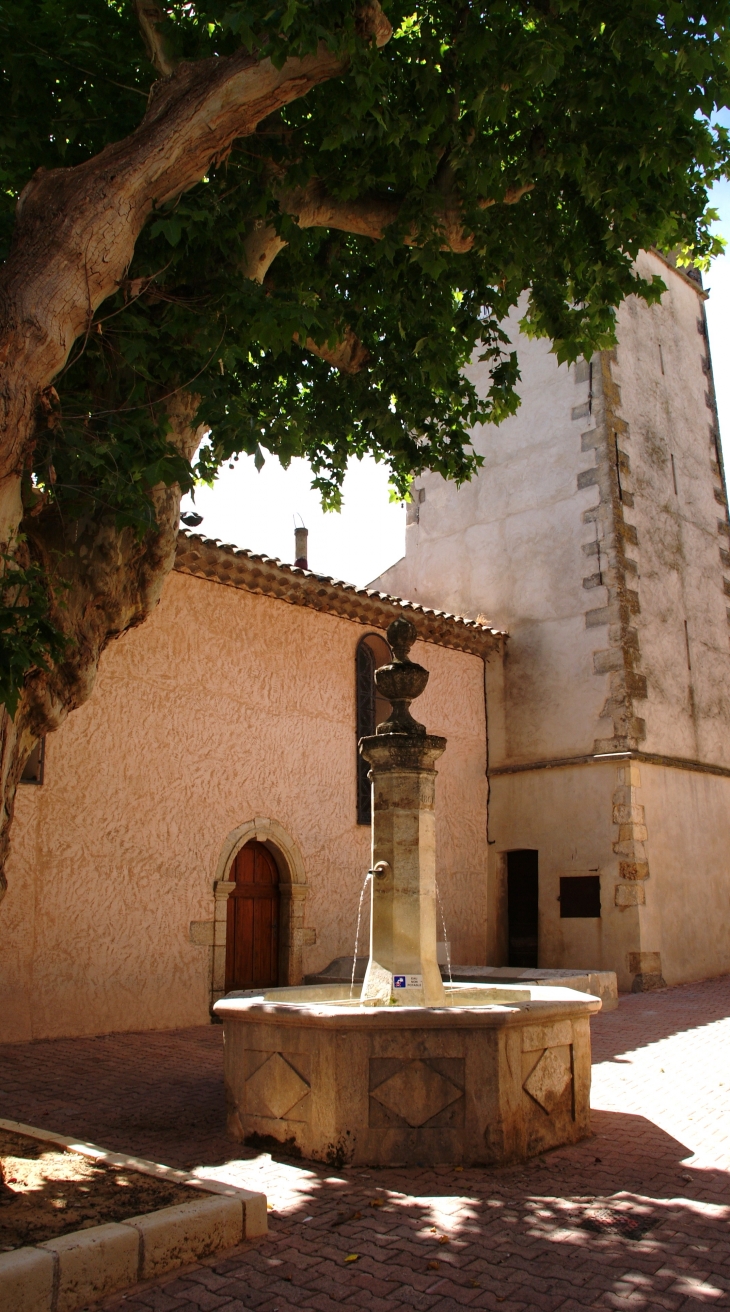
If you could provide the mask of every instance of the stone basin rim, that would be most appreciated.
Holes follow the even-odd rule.
[[[265,1001],[261,996],[220,999],[214,1006],[215,1013],[224,1022],[268,1023],[274,1018],[293,1024],[343,1028],[428,1029],[499,1028],[512,1025],[543,1024],[569,1017],[593,1015],[601,1009],[601,1000],[593,995],[583,994],[576,990],[550,990],[562,993],[567,997],[492,1004],[436,1007],[404,1006],[364,1006],[344,1007],[325,1002],[283,1001]]]

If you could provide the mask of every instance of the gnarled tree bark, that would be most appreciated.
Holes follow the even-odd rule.
[[[25,540],[21,549],[26,558],[41,564],[52,583],[51,619],[70,641],[64,658],[47,671],[37,669],[27,676],[14,719],[3,712],[0,721],[0,899],[6,889],[5,869],[16,791],[27,758],[40,737],[58,728],[71,711],[82,705],[92,692],[101,653],[111,640],[143,622],[159,602],[164,582],[174,563],[181,496],[179,485],[155,488],[152,495],[157,527],[140,540],[131,528],[117,529],[113,515],[100,511],[82,524],[65,521],[53,504],[24,518],[21,525]],[[204,432],[192,425],[201,398],[180,390],[169,401],[170,441],[187,460],[191,458]]]

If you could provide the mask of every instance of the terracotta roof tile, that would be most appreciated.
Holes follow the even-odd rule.
[[[507,635],[485,623],[467,619],[373,590],[364,589],[275,559],[182,530],[178,536],[175,571],[209,579],[253,593],[268,596],[384,630],[395,617],[405,613],[414,624],[421,640],[484,657],[491,652],[500,651]]]

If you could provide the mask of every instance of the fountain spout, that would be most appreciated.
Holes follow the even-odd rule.
[[[425,690],[429,671],[409,660],[408,653],[418,634],[414,625],[403,616],[390,624],[386,634],[397,659],[374,672],[378,689],[392,704],[391,716],[377,727],[377,734],[362,738],[358,749],[371,768],[372,797],[372,855],[370,956],[360,1000],[371,1005],[444,1006],[446,999],[437,958],[437,916],[435,870],[435,760],[445,751],[446,739],[427,734],[425,727],[412,718],[409,703]]]

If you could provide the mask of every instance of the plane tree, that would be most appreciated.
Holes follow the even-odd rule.
[[[729,101],[727,4],[640,0],[388,0],[196,0],[158,5],[152,0],[98,0],[84,13],[66,0],[0,0],[0,240],[4,262],[0,275],[0,771],[0,869],[6,856],[16,787],[29,750],[90,695],[103,647],[148,616],[173,565],[181,495],[242,453],[283,461],[307,457],[324,503],[336,509],[348,460],[369,453],[385,463],[399,495],[422,468],[463,482],[480,464],[469,440],[475,423],[498,423],[520,403],[517,361],[501,325],[510,308],[526,296],[524,330],[551,339],[558,360],[572,360],[612,344],[616,309],[628,294],[656,301],[664,284],[639,278],[634,262],[639,249],[655,247],[702,265],[717,251],[706,191],[728,166],[728,139],[716,115]],[[488,364],[489,385],[479,393],[463,369],[475,356]]]

